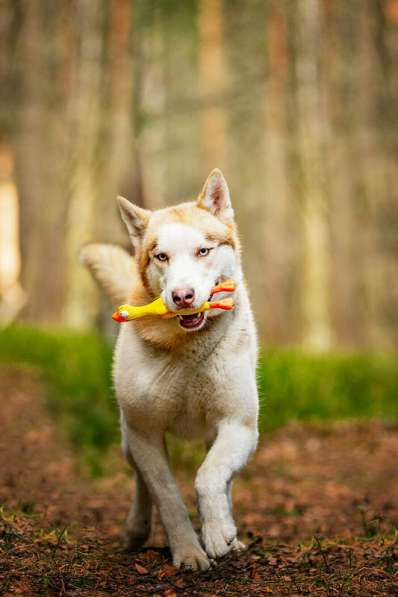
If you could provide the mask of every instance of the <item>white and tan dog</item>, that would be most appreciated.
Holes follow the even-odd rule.
[[[256,333],[251,309],[241,270],[240,251],[227,183],[219,169],[210,174],[197,201],[151,212],[135,206],[122,197],[118,199],[120,210],[135,249],[134,261],[119,247],[93,244],[83,248],[82,259],[106,289],[116,305],[128,301],[135,305],[145,304],[160,295],[170,310],[186,307],[198,307],[209,298],[213,285],[230,277],[236,282],[235,309],[229,313],[219,310],[166,320],[149,317],[121,324],[114,359],[114,383],[121,414],[122,446],[127,459],[136,470],[136,494],[127,521],[127,535],[131,548],[139,548],[147,539],[150,532],[152,504],[157,506],[168,537],[174,565],[206,570],[210,559],[245,547],[238,541],[236,527],[232,516],[231,487],[233,477],[244,465],[257,444],[258,399],[255,376],[257,353]],[[197,474],[195,484],[202,523],[202,546],[193,528],[169,466],[164,436],[167,431],[185,439],[202,438],[208,447],[208,453]]]

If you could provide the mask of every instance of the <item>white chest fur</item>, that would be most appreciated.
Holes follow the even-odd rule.
[[[145,430],[156,429],[167,430],[184,437],[210,437],[214,432],[219,420],[228,416],[228,411],[235,409],[240,400],[239,387],[255,384],[255,332],[251,317],[245,317],[242,312],[232,318],[227,315],[212,323],[210,332],[199,333],[187,350],[177,355],[156,349],[141,339],[135,332],[134,324],[123,324],[116,347],[114,373],[115,388],[119,404],[130,425]]]

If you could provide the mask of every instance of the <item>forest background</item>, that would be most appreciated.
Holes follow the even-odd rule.
[[[220,166],[229,182],[244,247],[244,263],[263,346],[302,346],[312,350],[357,348],[392,350],[398,340],[398,217],[397,176],[398,138],[398,72],[394,59],[398,54],[398,3],[394,0],[248,0],[134,0],[42,0],[38,2],[4,0],[0,9],[0,222],[0,319],[5,322],[18,318],[38,324],[83,328],[108,327],[110,306],[104,304],[89,275],[78,264],[79,247],[94,239],[129,245],[113,201],[118,193],[151,210],[197,196],[210,169]]]

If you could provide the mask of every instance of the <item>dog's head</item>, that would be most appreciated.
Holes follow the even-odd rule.
[[[215,169],[209,176],[196,202],[186,203],[152,212],[138,207],[123,198],[118,198],[121,214],[133,243],[143,284],[151,297],[161,296],[170,311],[177,311],[182,308],[194,308],[199,307],[210,298],[212,286],[229,277],[239,282],[240,274],[240,261],[238,241],[228,186],[220,170]],[[207,317],[217,316],[217,311],[177,317],[178,324],[186,331],[197,331],[205,325]]]

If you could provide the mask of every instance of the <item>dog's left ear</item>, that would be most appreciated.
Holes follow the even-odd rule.
[[[234,219],[234,213],[232,207],[228,185],[221,171],[217,167],[209,175],[197,200],[197,206],[208,211],[213,215],[217,217],[225,223],[228,224],[232,223]]]

